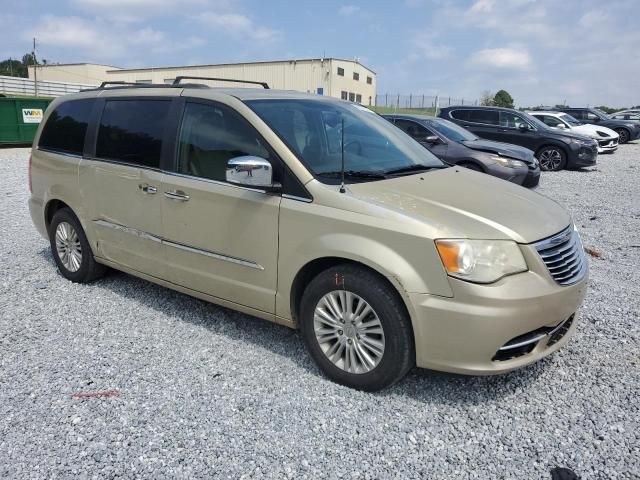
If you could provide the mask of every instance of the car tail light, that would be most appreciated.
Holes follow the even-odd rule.
[[[32,156],[31,154],[29,155],[28,172],[29,192],[32,193],[33,193],[32,182]]]

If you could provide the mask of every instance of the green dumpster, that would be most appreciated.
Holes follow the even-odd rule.
[[[48,98],[22,97],[0,97],[0,145],[19,144],[31,144],[37,129],[45,111],[52,99]]]

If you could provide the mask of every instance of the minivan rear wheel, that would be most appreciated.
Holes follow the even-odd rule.
[[[52,253],[59,271],[66,279],[79,283],[86,283],[96,280],[105,274],[106,267],[96,262],[94,256],[80,222],[69,208],[62,208],[54,214],[48,230]]]
[[[546,171],[558,171],[564,169],[567,163],[565,153],[561,148],[554,146],[547,146],[539,150],[536,156],[538,158],[541,170]]]
[[[375,391],[390,386],[405,376],[415,362],[415,351],[411,324],[405,307],[395,290],[374,272],[356,265],[343,264],[328,269],[316,276],[305,289],[301,300],[300,317],[302,335],[312,358],[325,375],[335,382],[354,388],[367,391]]]

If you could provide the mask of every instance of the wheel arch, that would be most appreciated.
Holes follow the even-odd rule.
[[[412,312],[405,296],[406,292],[398,280],[394,281],[389,277],[367,264],[345,257],[330,256],[318,258],[310,261],[300,268],[294,278],[291,287],[289,298],[291,317],[299,328],[299,322],[300,306],[303,294],[310,281],[322,272],[335,266],[346,264],[357,266],[367,270],[374,274],[383,282],[387,284],[398,297],[405,309],[410,321],[412,317]]]
[[[73,209],[65,202],[59,199],[50,199],[46,204],[44,209],[45,225],[48,230],[54,215],[58,211],[64,208],[69,208],[73,213]]]
[[[535,152],[535,157],[538,158],[539,153],[544,149],[550,147],[552,147],[560,149],[564,154],[566,159],[570,158],[569,157],[569,152],[567,146],[559,142],[545,142],[540,147],[539,146]]]

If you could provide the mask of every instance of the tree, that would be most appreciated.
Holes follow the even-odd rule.
[[[493,105],[495,106],[507,108],[514,108],[514,100],[508,92],[504,90],[499,90],[495,95],[493,101]]]
[[[28,76],[28,67],[34,65],[34,58],[32,53],[26,53],[21,60],[10,58],[6,60],[0,61],[0,75],[27,78]],[[43,59],[42,62],[38,62],[38,65],[45,65],[49,62]]]
[[[480,99],[480,105],[483,106],[492,106],[494,101],[494,94],[488,90],[486,90],[482,92]]]

